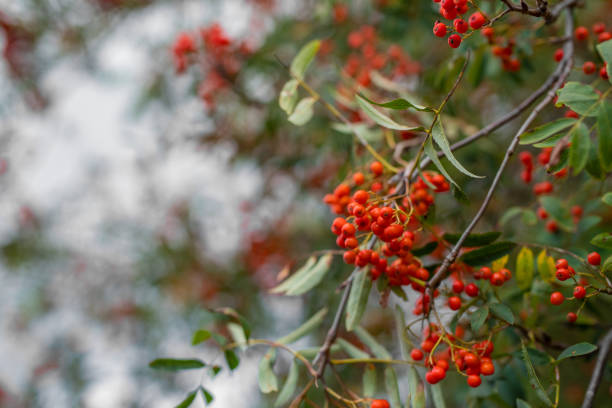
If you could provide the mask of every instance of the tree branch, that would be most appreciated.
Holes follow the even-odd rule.
[[[599,343],[599,349],[597,361],[583,401],[581,408],[592,408],[597,389],[602,379],[603,372],[612,343],[612,328],[606,334]]]

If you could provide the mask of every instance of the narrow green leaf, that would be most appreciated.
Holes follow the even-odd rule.
[[[436,167],[444,176],[448,180],[453,184],[459,188],[458,184],[451,178],[449,174],[443,166],[441,162],[433,145],[432,138],[428,137],[425,142],[424,147],[424,151],[429,158]]]
[[[230,322],[227,326],[228,330],[233,338],[234,342],[241,344],[241,349],[246,349],[247,344],[247,339],[244,331],[242,326],[236,323]]]
[[[599,348],[595,345],[591,344],[587,342],[582,342],[573,345],[567,348],[560,353],[556,360],[558,362],[568,358],[580,356],[592,353]]]
[[[296,329],[290,333],[277,340],[277,343],[285,344],[289,344],[294,342],[306,335],[319,326],[323,321],[327,313],[327,308],[323,308]]]
[[[420,380],[418,373],[414,366],[410,366],[408,370],[408,375],[410,394],[410,408],[425,408],[426,401],[425,398],[425,392],[424,387]]]
[[[529,288],[533,280],[534,270],[534,256],[532,251],[528,247],[523,247],[520,251],[517,257],[516,264],[516,277],[517,285],[521,290],[525,290]]]
[[[259,363],[258,378],[259,387],[262,393],[266,394],[278,391],[278,381],[272,367],[274,363],[276,358],[276,354],[275,349],[270,349],[262,358]]]
[[[291,115],[293,112],[298,99],[298,88],[299,82],[295,79],[291,79],[284,85],[279,95],[279,105],[281,109],[287,113],[287,115]]]
[[[356,275],[352,284],[346,309],[346,318],[345,322],[347,331],[352,331],[359,323],[365,310],[372,285],[372,281],[369,276],[369,272],[367,268],[362,268]]]
[[[307,69],[313,60],[317,53],[320,47],[321,43],[319,40],[312,40],[304,46],[302,48],[295,57],[292,62],[290,66],[290,71],[293,76],[299,79],[303,79],[305,73]]]
[[[230,369],[230,370],[234,370],[239,365],[240,361],[234,351],[230,350],[225,350],[224,354],[225,358],[226,361]]]
[[[287,295],[292,296],[296,296],[304,294],[319,284],[323,279],[330,267],[332,259],[332,254],[326,254],[320,258],[314,267],[303,278],[298,281],[287,291]]]
[[[502,320],[510,324],[514,324],[515,319],[511,309],[506,305],[502,303],[493,303],[489,306],[493,315]]]
[[[314,106],[316,99],[312,97],[305,97],[298,102],[292,114],[288,117],[288,121],[292,123],[297,126],[301,126],[307,123],[312,117],[314,113]]]
[[[401,404],[399,390],[396,373],[392,366],[387,366],[384,371],[386,391],[390,402],[391,407],[401,407]]]
[[[205,404],[208,405],[212,403],[214,399],[214,397],[208,390],[201,386],[200,387],[200,388]]]
[[[502,241],[500,242],[495,242],[491,244],[466,253],[460,257],[461,261],[471,266],[477,266],[489,263],[511,252],[515,248],[516,244],[512,242]]]
[[[432,108],[424,106],[414,104],[402,98],[399,98],[388,102],[382,103],[378,103],[371,100],[359,93],[359,97],[360,97],[371,104],[378,106],[395,110],[404,110],[413,109],[419,111],[424,111],[431,112],[435,111]]]
[[[527,369],[529,382],[533,389],[535,389],[538,396],[547,406],[552,407],[553,404],[541,383],[533,366],[530,359],[526,348],[524,344],[525,343],[521,343],[522,347],[522,357],[525,363]]]
[[[358,325],[354,331],[360,339],[372,352],[377,358],[386,359],[392,359],[391,354],[379,343],[375,340],[373,336],[364,329]]]
[[[442,390],[440,384],[434,384],[436,385],[431,385],[432,397],[433,403],[435,408],[446,408],[446,406]]]
[[[557,221],[560,226],[566,230],[570,231],[574,229],[574,226],[571,214],[569,211],[558,198],[550,196],[544,196],[540,198],[540,202],[541,206],[545,209],[552,218]]]
[[[568,118],[564,118],[551,122],[547,123],[526,132],[520,136],[520,144],[525,145],[531,144],[535,143],[540,142],[559,133],[573,125],[577,121],[574,119]]]
[[[566,136],[566,134],[562,133],[560,133],[556,135],[546,139],[540,142],[533,144],[533,146],[539,148],[554,147],[557,143],[560,140]]]
[[[205,363],[200,360],[196,359],[180,359],[160,358],[162,359],[157,359],[149,363],[149,367],[154,369],[170,371],[176,371],[201,368],[205,366]]]
[[[294,359],[290,367],[289,372],[286,379],[284,384],[275,402],[274,406],[277,407],[284,406],[288,402],[294,394],[296,389],[299,377],[299,366],[296,360]]]
[[[359,95],[356,95],[356,100],[358,104],[365,113],[371,119],[376,123],[386,128],[396,130],[413,131],[421,129],[420,127],[412,127],[406,126],[399,124],[373,107],[368,101]]]
[[[281,293],[286,291],[294,285],[296,281],[300,280],[305,275],[307,275],[310,270],[316,264],[317,258],[312,256],[307,259],[306,263],[293,274],[278,285],[270,290],[271,293]]]
[[[358,348],[344,339],[339,337],[336,342],[342,349],[345,352],[352,358],[359,359],[366,359],[372,357],[368,353]]]
[[[174,408],[186,408],[190,406],[196,397],[197,396],[198,388],[187,395],[185,399]]]
[[[376,392],[377,380],[377,372],[375,364],[369,364],[365,367],[365,371],[363,375],[363,395],[369,398],[374,396]]]
[[[601,106],[598,113],[597,125],[598,131],[598,157],[603,168],[607,171],[612,170],[612,103],[606,101]]]
[[[576,175],[580,173],[584,168],[588,160],[591,143],[588,127],[583,123],[582,123],[574,129],[570,138],[571,144],[569,151],[569,163],[573,170],[573,174]]]
[[[554,261],[551,257],[547,256],[546,250],[542,250],[539,254],[537,258],[537,265],[540,278],[545,282],[553,282],[555,279],[555,272],[556,270]]]
[[[474,333],[478,332],[485,322],[487,318],[489,313],[489,308],[486,306],[484,306],[479,308],[471,314],[470,319],[470,323],[472,330]]]
[[[608,249],[612,249],[612,233],[608,232],[604,232],[597,235],[591,240],[591,244],[592,244],[601,248]]]
[[[516,400],[516,408],[532,408],[530,404],[529,404],[525,401],[519,398],[519,399]]]
[[[609,192],[605,194],[604,195],[602,198],[602,202],[610,206],[612,206],[612,192]]]
[[[584,116],[597,116],[597,109],[594,109],[594,105],[598,102],[599,96],[592,86],[573,81],[570,81],[565,84],[563,88],[557,91],[558,96],[556,106],[559,107],[565,105],[577,113]]]
[[[205,330],[198,330],[193,334],[192,341],[192,345],[196,345],[201,343],[211,338],[211,334],[209,331]]]
[[[610,83],[612,83],[612,41],[609,40],[604,42],[597,45],[596,47],[603,60],[607,63],[607,71]]]
[[[492,232],[480,233],[473,233],[468,235],[463,244],[464,247],[477,247],[485,245],[490,244],[495,241],[500,237],[502,233],[498,231],[490,231]],[[459,240],[462,234],[458,233],[454,234],[446,233],[442,236],[444,240],[452,244],[456,244]]]
[[[422,256],[427,255],[435,251],[438,246],[439,245],[437,241],[431,241],[423,246],[415,249],[411,251],[413,255],[418,257]]]
[[[451,149],[447,138],[445,134],[443,126],[440,118],[436,123],[432,131],[432,136],[434,140],[438,146],[443,152],[446,158],[452,163],[454,167],[462,173],[470,177],[475,178],[484,178],[484,176],[479,176],[472,173],[465,168],[456,158],[453,154]]]

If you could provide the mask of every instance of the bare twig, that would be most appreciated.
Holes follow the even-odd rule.
[[[581,408],[592,408],[597,389],[601,381],[603,372],[612,343],[612,328],[606,334],[599,343],[599,349],[597,361],[583,401]]]

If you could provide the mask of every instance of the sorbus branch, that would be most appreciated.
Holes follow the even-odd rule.
[[[599,351],[597,361],[583,401],[581,408],[591,408],[596,394],[597,389],[601,381],[605,364],[612,345],[612,329],[610,329],[602,339],[599,344]]]

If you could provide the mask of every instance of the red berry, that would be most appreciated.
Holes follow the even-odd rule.
[[[601,261],[601,257],[599,253],[595,252],[591,252],[593,253],[588,254],[587,259],[588,263],[592,265],[596,266],[600,265]]]
[[[433,348],[435,344],[432,340],[428,339],[425,339],[421,344],[421,349],[426,352],[430,352]]]
[[[570,323],[574,323],[577,319],[577,317],[576,313],[572,312],[569,312],[566,317],[567,317],[567,321]]]
[[[424,355],[423,353],[420,349],[416,349],[416,348],[411,351],[411,358],[415,361],[421,361]]]
[[[575,298],[578,299],[583,299],[586,295],[586,291],[584,287],[582,286],[576,286],[574,289],[573,293]]]
[[[391,407],[388,401],[383,399],[375,399],[377,400],[373,400],[370,405],[370,408],[389,408]]]
[[[433,30],[434,35],[438,37],[442,37],[446,36],[447,30],[447,29],[446,25],[440,22],[439,22],[435,24]]]
[[[352,199],[356,202],[360,204],[364,204],[368,201],[369,197],[369,195],[366,191],[362,190],[359,190],[354,193]]]
[[[501,286],[505,281],[504,275],[499,272],[495,272],[497,273],[493,273],[490,279],[491,284],[495,286]]]
[[[600,34],[604,32],[606,28],[605,27],[604,23],[600,22],[596,23],[595,23],[592,28],[594,33],[596,34]]]
[[[565,298],[561,292],[553,292],[550,297],[550,300],[551,304],[556,305],[561,305],[564,301]]]
[[[540,207],[537,210],[537,214],[539,218],[543,220],[548,218],[548,214],[546,210],[544,208]]]
[[[580,26],[575,29],[575,36],[576,40],[581,41],[588,39],[589,33],[587,28],[583,26]]]
[[[343,255],[343,259],[346,264],[354,264],[357,255],[356,255],[355,251],[345,251]]]
[[[563,49],[557,49],[554,54],[554,59],[556,62],[560,62],[563,58],[564,57],[564,53]]]
[[[445,378],[446,374],[446,371],[440,366],[437,365],[432,368],[431,372],[437,379],[436,383],[437,382],[438,382]]]
[[[583,64],[582,69],[584,73],[584,74],[589,75],[594,74],[596,71],[596,66],[593,62],[589,61],[587,61]]]
[[[347,223],[343,225],[341,229],[342,234],[343,234],[348,237],[354,236],[356,232],[355,226],[349,223]]]
[[[556,267],[557,269],[566,268],[569,266],[567,260],[563,258],[559,258],[556,263]]]
[[[485,24],[486,20],[484,16],[479,12],[475,12],[477,13],[472,14],[469,19],[469,24],[472,29],[476,30],[480,28]]]
[[[371,163],[370,167],[370,171],[377,176],[381,175],[383,172],[383,166],[380,162],[376,161],[375,161]]]
[[[609,79],[609,76],[607,72],[606,65],[604,65],[604,66],[600,68],[599,74],[602,79],[607,80]]]
[[[566,269],[558,269],[556,272],[556,276],[558,280],[563,281],[564,281],[570,278],[570,274],[568,270]]]
[[[451,48],[457,48],[460,46],[462,39],[460,35],[458,34],[451,34],[453,35],[449,36],[448,43]]]
[[[583,213],[583,210],[581,206],[577,205],[576,205],[571,208],[571,212],[574,217],[581,217]]]
[[[467,379],[467,382],[469,386],[475,388],[481,385],[482,381],[480,375],[469,375]]]
[[[454,20],[453,24],[455,29],[457,32],[462,34],[466,32],[467,32],[468,28],[469,28],[468,23],[464,20],[460,18],[459,18],[455,20]]]
[[[470,367],[476,367],[480,365],[480,361],[478,357],[474,353],[468,352],[463,357],[463,359],[466,365]]]
[[[360,185],[364,183],[365,181],[365,177],[362,172],[358,172],[353,175],[353,180],[355,184],[356,185]]]
[[[480,373],[483,375],[488,376],[494,374],[495,370],[495,368],[492,362],[487,361],[483,361],[480,366]]]
[[[601,43],[608,41],[611,39],[612,39],[612,33],[608,32],[603,32],[598,35],[598,42]]]
[[[467,295],[471,297],[475,297],[478,296],[479,289],[477,288],[479,287],[472,283],[470,283],[465,287],[465,291]]]
[[[464,289],[464,284],[463,282],[459,280],[455,280],[452,285],[452,291],[458,294],[461,293]]]
[[[461,306],[461,299],[457,296],[453,296],[448,299],[448,305],[451,310],[458,310]]]

